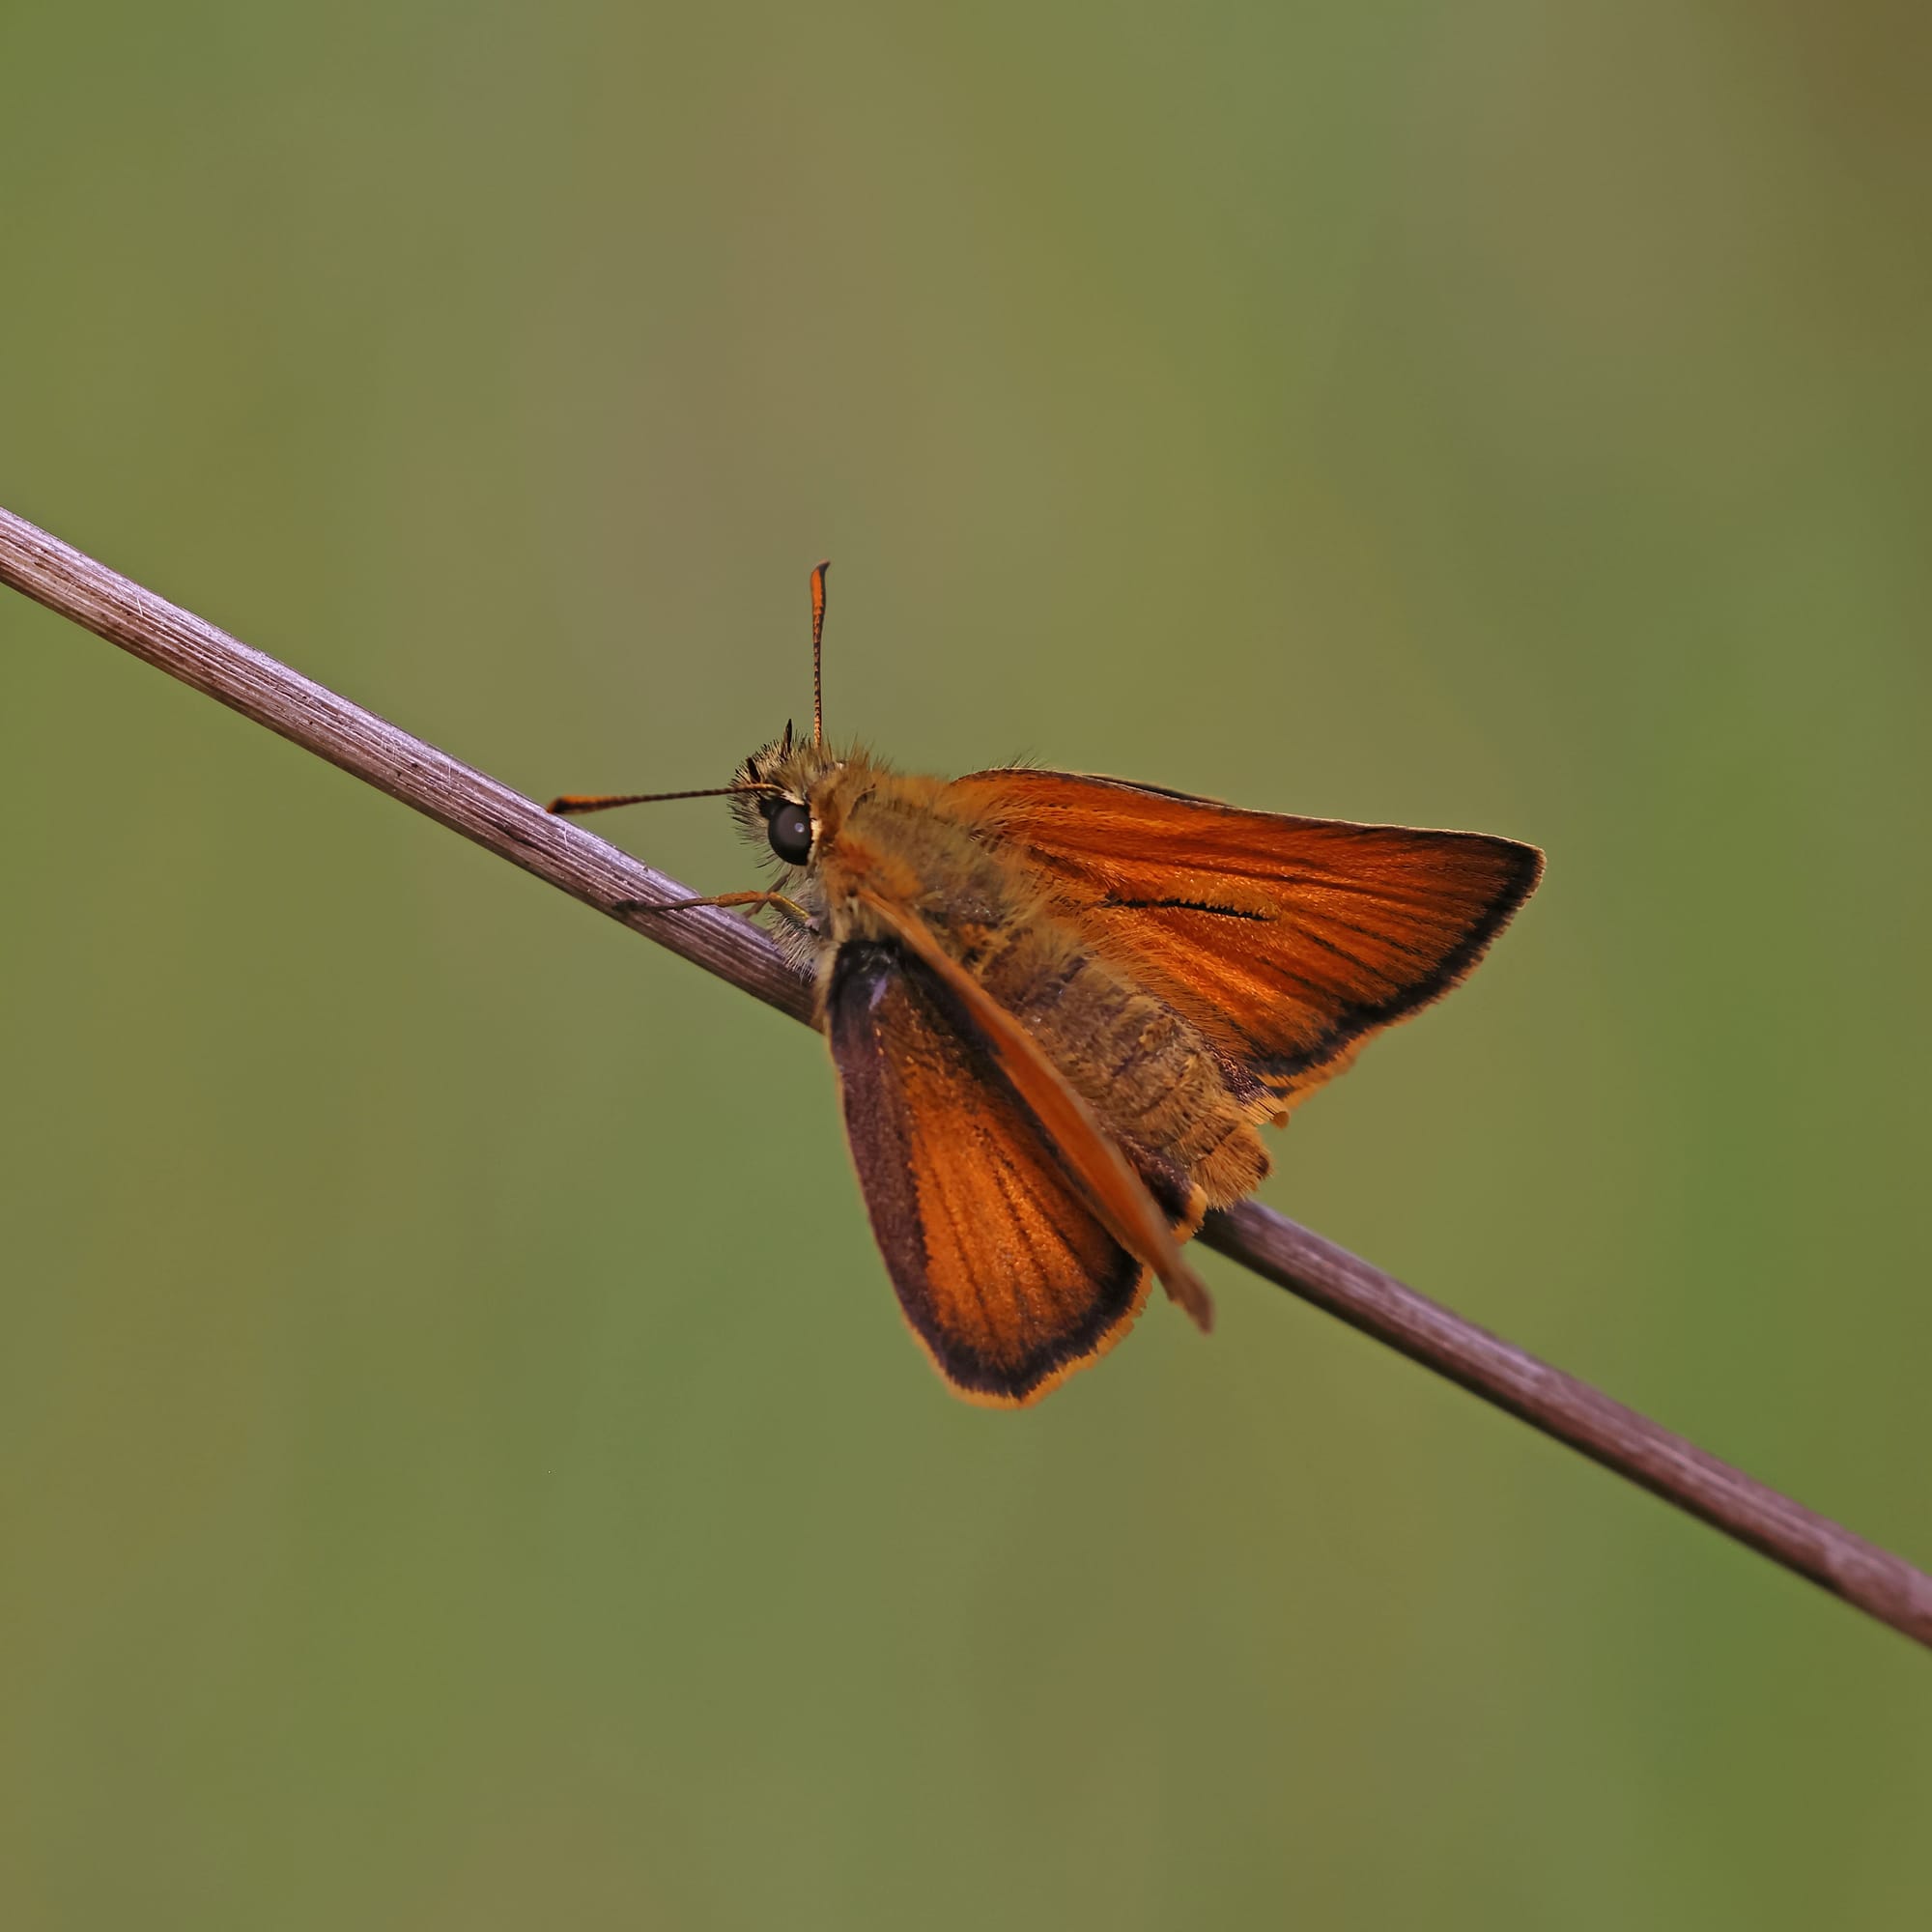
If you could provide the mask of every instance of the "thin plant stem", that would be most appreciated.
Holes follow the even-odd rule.
[[[795,1018],[813,1023],[812,988],[759,928],[727,911],[707,908],[656,919],[646,909],[693,898],[687,887],[100,564],[14,515],[0,508],[0,582],[371,784]],[[1516,1349],[1274,1210],[1251,1200],[1210,1216],[1199,1238],[1215,1250],[1837,1596],[1918,1642],[1932,1648],[1932,1577],[1591,1387]]]

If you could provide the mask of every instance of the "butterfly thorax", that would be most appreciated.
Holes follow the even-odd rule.
[[[781,740],[746,760],[739,781],[774,788],[762,799],[733,801],[746,834],[762,843],[774,799],[804,805],[811,819],[811,849],[803,865],[780,865],[779,890],[810,913],[814,952],[829,955],[849,940],[878,938],[882,930],[866,907],[872,896],[917,911],[960,958],[980,966],[1016,925],[1038,915],[1043,896],[1040,885],[981,835],[981,812],[947,807],[945,781],[896,772],[858,747],[839,750]]]
[[[1036,1038],[1175,1208],[1191,1221],[1207,1204],[1231,1202],[1253,1187],[1267,1168],[1266,1153],[1252,1129],[1253,1111],[1230,1091],[1228,1065],[1194,1024],[1095,949],[1090,938],[1055,911],[1049,884],[976,801],[938,779],[896,772],[863,752],[781,743],[748,759],[744,774],[810,810],[813,841],[806,863],[783,867],[779,887],[808,915],[801,951],[824,990],[843,948],[893,943],[878,901],[913,913]]]

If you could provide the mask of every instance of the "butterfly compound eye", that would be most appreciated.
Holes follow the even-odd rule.
[[[778,857],[790,865],[804,865],[810,857],[812,841],[812,832],[810,814],[804,807],[791,801],[785,801],[773,810],[768,821],[768,837],[771,847]]]

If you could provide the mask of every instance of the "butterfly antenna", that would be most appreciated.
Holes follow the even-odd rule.
[[[813,746],[817,749],[823,745],[822,712],[821,645],[827,600],[826,581],[830,566],[830,559],[818,563],[811,573],[810,589],[812,619],[813,690]]]
[[[684,799],[738,795],[776,795],[781,787],[762,783],[736,783],[729,786],[654,794],[606,795],[562,795],[551,801],[545,809],[553,815],[574,815],[638,804]]]

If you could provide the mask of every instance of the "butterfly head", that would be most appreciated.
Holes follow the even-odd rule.
[[[746,757],[734,777],[730,807],[742,830],[755,842],[766,843],[776,858],[789,867],[808,867],[824,828],[823,808],[830,783],[845,763],[821,742],[796,740],[789,720],[781,736]]]

